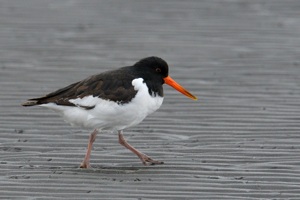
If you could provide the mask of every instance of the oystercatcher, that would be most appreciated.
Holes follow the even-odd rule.
[[[144,165],[164,164],[163,162],[155,160],[137,150],[126,141],[123,136],[123,129],[139,124],[145,117],[158,109],[161,105],[163,101],[163,89],[162,85],[166,83],[193,100],[197,100],[197,98],[173,80],[168,74],[168,65],[163,59],[156,57],[148,57],[139,61],[132,66],[129,66],[91,76],[85,79],[48,94],[42,97],[30,99],[21,105],[26,106],[33,106],[37,105],[51,109],[55,111],[63,117],[65,121],[73,125],[95,129],[90,135],[86,155],[80,166],[82,168],[90,168],[90,157],[92,146],[98,132],[105,130],[116,130],[118,133],[119,143],[131,151],[139,157]]]

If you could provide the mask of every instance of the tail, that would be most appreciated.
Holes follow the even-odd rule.
[[[38,101],[36,100],[32,100],[30,99],[20,105],[25,106],[27,107],[28,106],[33,106],[38,105]]]

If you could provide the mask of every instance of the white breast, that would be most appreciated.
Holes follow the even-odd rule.
[[[95,108],[88,110],[81,107],[65,106],[60,106],[53,103],[44,104],[43,106],[52,109],[62,115],[64,119],[72,125],[75,125],[89,128],[106,129],[112,129],[121,130],[137,124],[141,122],[146,116],[152,113],[158,109],[161,105],[163,101],[163,97],[159,97],[158,95],[154,97],[149,95],[148,89],[142,78],[132,80],[132,84],[134,89],[138,91],[136,95],[129,103],[123,104],[119,104],[115,102],[101,99],[97,97],[89,96],[82,98],[71,99],[70,102],[76,105],[85,106],[95,106]]]

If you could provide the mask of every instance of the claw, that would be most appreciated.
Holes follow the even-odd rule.
[[[153,160],[152,158],[144,154],[141,154],[139,157],[145,166],[154,165],[160,164],[164,164],[164,162],[162,161]]]

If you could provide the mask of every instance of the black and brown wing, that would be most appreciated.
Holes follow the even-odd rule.
[[[69,101],[71,99],[82,98],[88,96],[98,97],[102,99],[116,102],[119,104],[124,104],[130,102],[137,92],[132,85],[132,81],[135,77],[129,73],[126,73],[126,68],[120,68],[122,69],[107,72],[92,76],[79,82],[74,83],[70,85],[48,94],[42,97],[29,99],[29,100],[21,105],[26,106],[31,106],[45,104],[50,103],[54,103],[58,105],[69,106],[78,106]],[[93,107],[86,107],[86,109],[90,109]]]

